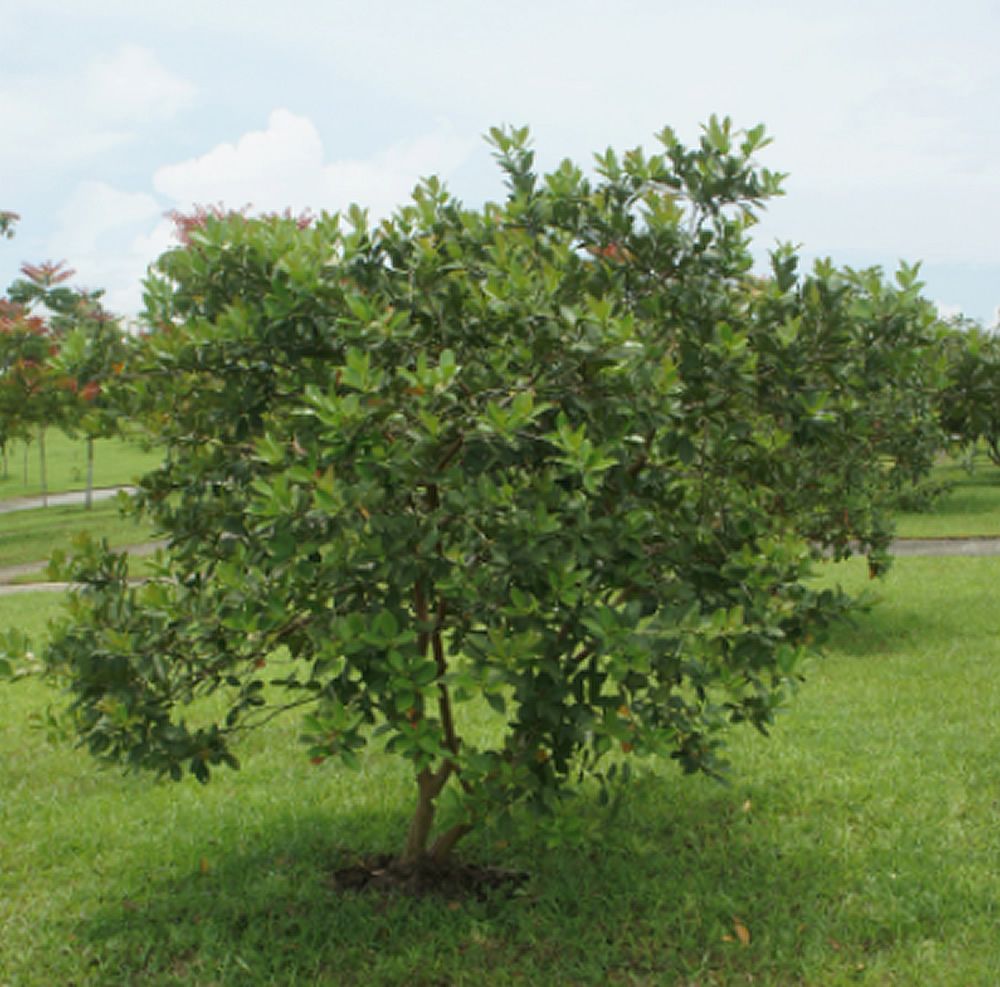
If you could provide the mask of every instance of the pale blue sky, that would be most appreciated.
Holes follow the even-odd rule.
[[[21,260],[66,259],[89,287],[106,287],[111,308],[136,311],[144,267],[170,242],[166,211],[220,200],[231,206],[339,208],[355,199],[384,214],[405,197],[419,175],[439,173],[467,203],[500,196],[502,183],[480,134],[501,121],[532,126],[542,167],[569,155],[586,166],[593,150],[646,143],[666,123],[690,141],[711,113],[728,114],[741,126],[764,122],[775,140],[763,163],[789,174],[786,197],[773,204],[755,239],[762,253],[778,239],[801,243],[805,256],[826,255],[855,266],[922,260],[928,295],[944,308],[992,322],[1000,299],[1000,71],[1000,6],[977,2],[787,2],[527,0],[353,0],[219,3],[209,0],[0,0],[0,207],[23,215],[17,239],[0,242],[0,286],[11,282]]]

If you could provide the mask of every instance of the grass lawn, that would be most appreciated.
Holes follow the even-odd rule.
[[[404,769],[378,757],[366,758],[359,773],[309,765],[298,743],[296,717],[276,721],[248,742],[242,772],[222,774],[208,786],[167,784],[102,770],[83,753],[48,743],[29,718],[54,697],[38,682],[0,687],[0,984],[305,984],[360,985],[541,984],[992,985],[1000,982],[1000,720],[1000,617],[992,589],[1000,582],[1000,558],[903,559],[877,587],[882,605],[838,632],[770,741],[744,732],[733,736],[731,786],[681,777],[672,765],[650,765],[615,811],[600,807],[587,791],[567,809],[561,821],[581,835],[557,849],[522,816],[512,835],[483,832],[462,848],[466,858],[529,869],[532,879],[517,895],[486,900],[408,899],[332,890],[326,876],[357,853],[398,848],[413,795]],[[0,623],[39,629],[59,600],[39,594],[0,599]],[[863,563],[851,562],[823,573],[857,588],[866,582]]]
[[[94,486],[98,488],[131,484],[136,477],[157,465],[161,457],[160,452],[146,452],[136,444],[116,439],[100,439],[95,444]],[[46,434],[46,453],[49,493],[86,489],[86,445],[84,439],[70,439],[57,429],[49,429]],[[40,466],[37,440],[25,446],[24,442],[12,442],[7,446],[7,473],[0,472],[0,500],[20,497],[40,495]]]
[[[931,510],[921,513],[903,513],[898,520],[897,536],[914,538],[977,536],[1000,536],[1000,468],[994,465],[983,454],[976,457],[975,470],[971,474],[959,463],[947,461],[935,468],[935,477],[954,485],[951,491],[940,499]]]
[[[70,549],[73,535],[79,532],[87,532],[95,538],[107,538],[112,547],[144,542],[153,536],[151,526],[121,517],[115,501],[96,502],[89,511],[82,506],[53,507],[0,514],[0,567],[48,559],[56,548]]]

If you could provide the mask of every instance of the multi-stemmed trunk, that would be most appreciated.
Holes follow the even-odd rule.
[[[439,600],[434,610],[433,624],[431,619],[430,588],[419,578],[414,587],[414,607],[417,620],[421,627],[434,629],[420,631],[418,645],[423,655],[432,654],[437,667],[438,711],[444,735],[445,746],[449,754],[435,770],[424,768],[417,775],[417,802],[410,825],[404,850],[398,862],[403,869],[441,866],[448,858],[455,846],[472,828],[468,822],[456,823],[432,840],[438,797],[453,775],[463,784],[456,761],[461,742],[455,730],[450,694],[445,679],[448,668],[443,638],[443,631],[447,610],[444,600]]]
[[[424,768],[417,776],[418,799],[410,825],[404,850],[398,863],[404,870],[423,866],[438,867],[446,862],[455,846],[472,828],[469,823],[456,823],[431,841],[436,810],[436,800],[453,771],[450,760],[434,772]]]

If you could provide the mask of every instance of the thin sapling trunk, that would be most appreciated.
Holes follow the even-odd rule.
[[[85,509],[90,510],[92,506],[93,488],[94,452],[94,440],[92,436],[87,436],[86,441],[86,478],[85,501]]]
[[[40,478],[43,507],[47,508],[48,504],[47,468],[45,442],[45,428],[40,426],[38,435],[40,463]]]

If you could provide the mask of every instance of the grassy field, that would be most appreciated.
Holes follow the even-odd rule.
[[[135,478],[156,465],[161,454],[142,450],[138,445],[114,439],[102,439],[95,443],[94,485],[98,488],[131,484]],[[55,428],[46,433],[46,455],[49,493],[86,489],[86,446],[82,439],[71,440]],[[40,465],[37,443],[11,442],[7,448],[6,474],[0,468],[0,500],[40,495]]]
[[[120,516],[119,508],[114,501],[96,503],[89,511],[82,506],[53,507],[0,514],[0,567],[44,560],[57,548],[69,550],[75,533],[85,532],[96,538],[106,538],[113,547],[144,542],[152,536],[150,527]]]
[[[904,513],[899,517],[897,534],[901,537],[919,538],[934,537],[1000,536],[1000,468],[992,464],[983,454],[976,458],[975,468],[971,473],[957,462],[949,461],[935,468],[935,478],[952,485],[952,489],[937,502],[931,510],[919,513]]]
[[[0,689],[0,984],[543,984],[992,985],[1000,982],[1000,802],[1000,723],[1000,618],[992,590],[1000,581],[1000,559],[900,559],[883,585],[880,607],[837,634],[771,741],[745,733],[734,737],[732,785],[682,777],[670,766],[650,766],[614,814],[585,793],[565,814],[582,837],[556,850],[523,818],[512,837],[485,832],[465,848],[466,858],[529,869],[531,880],[517,895],[486,900],[411,899],[332,890],[328,874],[358,853],[397,848],[404,832],[412,791],[401,768],[373,756],[358,774],[308,764],[296,740],[296,720],[277,721],[247,745],[242,772],[223,774],[209,786],[163,784],[100,770],[81,752],[47,743],[29,717],[53,698],[40,684],[25,682]],[[0,623],[39,629],[58,601],[32,595],[0,600]],[[848,562],[823,575],[856,587],[865,582],[863,565]]]
[[[121,518],[115,501],[96,502],[89,511],[82,506],[57,506],[0,514],[0,567],[46,561],[55,549],[69,549],[75,532],[86,531],[96,538],[105,538],[115,547],[146,541],[152,535],[149,526]],[[95,487],[107,487],[127,484],[156,464],[158,455],[145,452],[133,444],[117,440],[102,440],[97,443],[95,462]],[[53,429],[47,437],[49,480],[49,493],[84,489],[85,447],[83,441],[72,441]],[[38,494],[37,446],[29,446],[28,482],[23,478],[23,444],[13,443],[8,451],[8,475],[0,480],[0,501]],[[45,579],[44,572],[19,577],[18,582]]]

